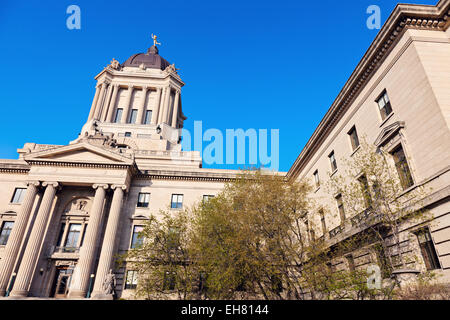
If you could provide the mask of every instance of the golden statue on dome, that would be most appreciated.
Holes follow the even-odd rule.
[[[161,43],[157,42],[157,36],[152,33],[151,37],[153,40],[154,45],[156,48],[156,45],[161,45]]]

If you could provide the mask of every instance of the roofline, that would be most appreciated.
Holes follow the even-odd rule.
[[[310,160],[314,153],[325,140],[328,135],[345,113],[358,95],[378,69],[382,63],[395,46],[403,34],[408,29],[424,29],[445,31],[450,25],[448,17],[450,13],[450,0],[441,0],[435,5],[398,4],[393,11],[362,58],[340,92],[291,167],[286,176],[289,180],[297,177],[308,161]]]

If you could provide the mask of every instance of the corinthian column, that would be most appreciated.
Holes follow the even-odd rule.
[[[113,85],[109,85],[107,94],[106,95],[105,93],[106,97],[102,111],[99,120],[101,121],[105,121],[108,111],[111,98],[114,88],[114,86]]]
[[[153,111],[152,118],[151,122],[153,123],[151,124],[158,124],[158,116],[160,108],[161,97],[161,93],[162,91],[160,87],[158,87],[156,93],[156,99],[155,108]]]
[[[92,207],[89,214],[89,220],[84,238],[83,245],[80,249],[79,259],[73,274],[69,296],[70,297],[84,298],[87,292],[90,276],[95,258],[97,241],[101,230],[100,229],[105,198],[105,193],[108,186],[107,184],[96,184],[92,187],[96,190]]]
[[[177,121],[179,109],[179,102],[180,90],[176,90],[175,99],[173,109],[172,119],[171,124],[172,127],[176,128]]]
[[[143,87],[142,92],[142,97],[139,103],[138,110],[137,118],[136,120],[136,124],[142,124],[145,112],[145,105],[148,88],[149,87]]]
[[[126,185],[113,185],[111,189],[115,189],[106,228],[101,250],[98,267],[97,269],[95,282],[92,297],[102,293],[102,286],[106,276],[109,272],[110,269],[113,269],[114,263],[113,258],[115,251],[115,245],[117,237],[117,233],[120,222],[120,218],[124,193],[126,189]]]
[[[119,86],[118,84],[114,84],[113,89],[113,94],[108,106],[108,111],[107,116],[105,120],[105,122],[109,122],[108,123],[112,122],[113,117],[115,108],[117,94],[119,90]]]
[[[91,108],[88,119],[89,122],[94,116],[95,110],[97,103],[100,92],[99,87],[103,85],[102,84],[98,84],[96,87],[96,90],[94,98],[92,103]]]
[[[163,116],[161,120],[162,123],[167,123],[168,125],[169,110],[171,93],[171,89],[169,86],[166,91],[166,94],[164,102]]]
[[[129,113],[133,90],[133,85],[129,85],[128,90],[128,94],[127,98],[126,103],[124,106],[123,111],[121,122],[122,123],[127,123],[128,119]]]
[[[165,103],[167,95],[166,92],[168,91],[168,87],[164,87],[166,88],[163,88],[163,91],[161,95],[161,100],[158,118],[158,124],[162,123],[163,121],[163,117],[165,110]]]
[[[11,296],[26,297],[28,293],[33,274],[39,254],[41,245],[45,235],[45,230],[49,219],[52,206],[58,185],[58,182],[44,182],[42,186],[46,187],[40,206],[39,210],[34,223],[32,229],[18,272],[11,295]]]
[[[17,215],[14,225],[3,253],[3,257],[0,261],[0,296],[4,296],[6,291],[11,274],[20,248],[21,242],[25,233],[31,211],[33,207],[38,190],[39,182],[35,181],[36,182],[28,182],[28,186],[27,191],[19,212]]]

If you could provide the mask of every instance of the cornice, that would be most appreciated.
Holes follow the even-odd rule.
[[[214,173],[188,172],[167,171],[151,170],[142,170],[133,177],[137,179],[152,180],[172,180],[193,181],[216,182],[230,182],[236,180],[238,174]]]
[[[441,0],[436,6],[420,5],[411,5],[399,4],[394,10],[361,60],[337,97],[310,138],[287,174],[287,179],[295,179],[317,150],[325,140],[336,124],[342,117],[367,83],[379,68],[385,59],[395,46],[406,30],[413,29],[444,31],[449,27],[450,4],[450,0]]]
[[[93,168],[97,168],[120,169],[129,169],[127,168],[134,166],[129,164],[98,163],[70,162],[66,161],[62,162],[54,161],[29,160],[26,161],[31,164],[29,165],[42,166],[46,166],[69,167],[74,167]]]

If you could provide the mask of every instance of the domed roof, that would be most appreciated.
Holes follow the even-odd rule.
[[[171,64],[159,55],[159,49],[154,45],[148,49],[147,53],[142,53],[136,54],[127,59],[122,65],[122,67],[138,67],[143,64],[145,68],[150,68],[163,70]]]

